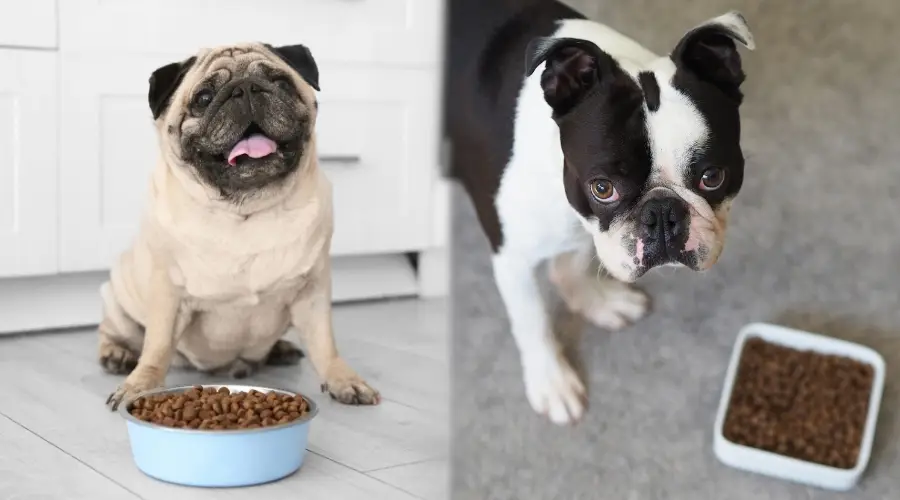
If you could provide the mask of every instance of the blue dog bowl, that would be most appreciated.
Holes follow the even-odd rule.
[[[164,481],[188,486],[207,487],[232,487],[256,485],[281,479],[297,471],[302,465],[306,454],[310,422],[317,413],[317,406],[312,400],[303,396],[309,405],[308,413],[301,418],[285,424],[262,428],[243,430],[200,430],[164,427],[139,420],[129,413],[133,400],[120,407],[120,413],[125,418],[134,461],[139,469],[148,476]],[[261,387],[234,385],[203,385],[216,388],[226,387],[233,392],[246,392],[252,389],[265,393],[270,391],[297,396],[292,392]],[[140,396],[184,392],[193,386],[184,386],[144,392]]]

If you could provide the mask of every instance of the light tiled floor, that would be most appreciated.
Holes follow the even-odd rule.
[[[104,408],[104,399],[121,378],[103,374],[96,360],[96,333],[88,330],[0,337],[0,466],[0,499],[107,500],[155,499],[176,500],[286,498],[309,500],[442,500],[447,498],[448,460],[448,364],[446,302],[407,300],[337,306],[334,315],[339,348],[347,361],[383,393],[383,403],[377,407],[347,407],[334,402],[318,392],[316,376],[305,359],[300,367],[266,368],[247,382],[298,390],[316,400],[321,409],[311,428],[309,452],[302,470],[284,480],[259,487],[218,490],[187,488],[166,484],[144,476],[132,463],[124,421]],[[191,372],[171,372],[168,385],[220,382]]]

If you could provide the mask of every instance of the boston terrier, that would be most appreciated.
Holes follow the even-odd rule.
[[[731,204],[743,184],[744,159],[740,144],[741,83],[746,79],[737,45],[753,50],[754,40],[744,16],[732,11],[699,24],[678,40],[669,54],[662,57],[606,25],[591,21],[557,1],[540,1],[521,8],[490,7],[495,12],[470,23],[465,38],[451,41],[447,95],[447,127],[453,150],[450,174],[467,190],[493,251],[493,272],[521,358],[527,398],[534,410],[558,424],[576,423],[585,413],[587,402],[585,384],[562,353],[540,293],[535,270],[548,260],[549,277],[568,307],[603,329],[617,330],[642,317],[648,310],[648,296],[628,285],[652,269],[671,265],[698,271],[711,269],[722,252]]]

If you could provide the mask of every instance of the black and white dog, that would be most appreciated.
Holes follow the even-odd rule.
[[[602,328],[616,330],[643,316],[649,307],[646,295],[628,285],[654,267],[675,266],[701,271],[713,266],[722,251],[730,206],[742,185],[744,162],[740,141],[741,85],[745,77],[736,43],[753,50],[754,39],[743,16],[734,11],[709,20],[686,33],[669,55],[660,56],[605,25],[584,19],[579,13],[555,1],[543,1],[517,11],[513,9],[481,23],[481,33],[472,33],[451,52],[448,81],[448,131],[453,142],[453,175],[469,193],[493,249],[494,274],[522,360],[527,398],[534,409],[559,424],[575,423],[584,413],[587,401],[584,384],[561,353],[538,287],[534,269],[548,259],[550,276],[568,307]],[[605,272],[599,279],[589,265],[597,259]]]

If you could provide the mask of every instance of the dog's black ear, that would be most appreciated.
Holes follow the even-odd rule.
[[[172,95],[178,87],[186,74],[196,61],[196,57],[191,57],[185,61],[172,63],[159,68],[152,73],[149,79],[148,101],[154,120],[158,118],[165,111]]]
[[[544,92],[544,98],[554,111],[555,116],[563,115],[576,106],[593,87],[599,83],[605,65],[611,61],[610,57],[595,44],[586,40],[571,38],[536,38],[529,43],[526,50],[526,76],[530,76],[540,64],[546,62],[545,68],[541,76],[541,85]]]
[[[756,49],[754,39],[746,20],[738,11],[732,11],[702,23],[684,35],[678,43],[670,56],[676,64],[689,70],[699,78],[712,84],[739,100],[741,96],[739,89],[745,78],[741,59],[735,41],[750,50]]]
[[[302,44],[278,47],[274,47],[267,45],[270,49],[289,65],[312,87],[317,91],[320,91],[319,82],[319,74],[317,65],[308,47]]]

